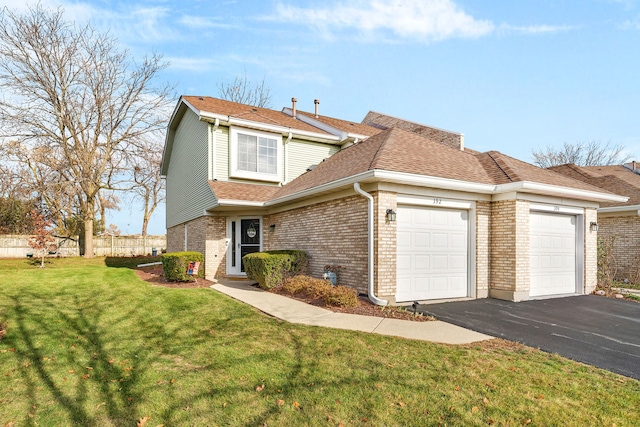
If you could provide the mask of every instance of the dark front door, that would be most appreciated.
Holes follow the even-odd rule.
[[[240,258],[237,263],[240,265],[240,272],[244,274],[245,270],[244,265],[242,261],[242,257],[248,254],[260,251],[261,243],[261,237],[260,220],[257,218],[252,218],[248,219],[241,219],[238,229],[239,235],[237,236],[238,248],[238,255]]]

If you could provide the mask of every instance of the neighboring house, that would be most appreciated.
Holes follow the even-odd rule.
[[[613,256],[616,262],[616,279],[626,279],[636,283],[640,283],[640,170],[636,161],[625,165],[580,167],[572,164],[567,164],[549,168],[554,171],[611,192],[629,197],[626,202],[602,202],[598,211],[599,236],[603,238],[614,237]]]
[[[194,250],[204,253],[207,279],[244,276],[241,256],[258,250],[301,249],[310,254],[310,275],[321,277],[324,265],[339,265],[338,283],[358,289],[378,304],[451,299],[493,297],[517,301],[542,296],[590,293],[596,286],[597,240],[590,224],[596,222],[597,204],[621,202],[626,199],[590,185],[494,152],[480,153],[464,149],[463,135],[371,112],[362,124],[328,117],[316,114],[298,111],[295,104],[278,112],[207,97],[184,96],[180,99],[169,124],[162,166],[167,183],[167,234],[169,251]]]

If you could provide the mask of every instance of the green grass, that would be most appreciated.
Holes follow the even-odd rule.
[[[450,346],[361,333],[295,325],[276,320],[212,290],[153,287],[139,280],[129,267],[142,259],[52,259],[45,269],[36,268],[26,260],[0,260],[0,321],[8,332],[0,342],[0,425],[33,426],[133,426],[144,417],[151,417],[146,426],[296,426],[490,425],[601,425],[640,426],[640,382],[522,346],[494,342],[464,346]]]

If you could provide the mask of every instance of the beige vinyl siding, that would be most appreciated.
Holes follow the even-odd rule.
[[[208,183],[208,132],[207,124],[199,120],[196,114],[189,110],[185,114],[176,130],[172,153],[166,178],[167,210],[166,224],[168,228],[204,215],[204,211],[217,201]]]
[[[212,178],[222,181],[229,181],[229,158],[230,154],[229,135],[229,128],[227,127],[220,126],[214,134],[215,138],[214,142],[215,146],[215,159],[213,160],[215,163],[215,176]]]
[[[287,178],[288,182],[305,173],[310,166],[314,164],[318,164],[324,159],[329,157],[339,151],[339,147],[332,145],[293,139],[287,146],[288,153]]]

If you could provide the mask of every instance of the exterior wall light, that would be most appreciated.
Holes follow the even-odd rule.
[[[590,222],[590,231],[595,232],[593,231],[597,232],[599,229],[599,224],[596,222]]]
[[[387,221],[391,222],[395,222],[396,220],[396,212],[391,209],[387,209],[386,213],[386,217]]]

